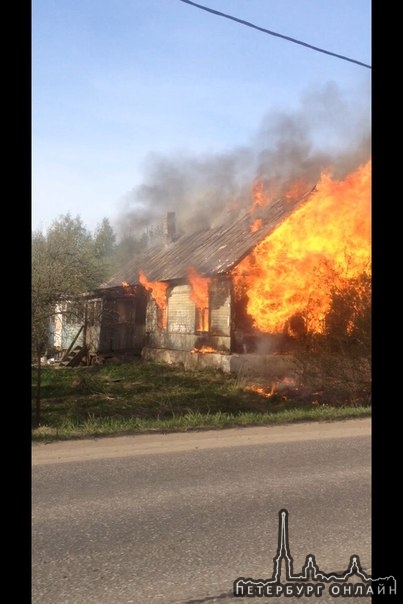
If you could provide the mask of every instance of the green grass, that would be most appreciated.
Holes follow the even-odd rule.
[[[305,393],[304,398],[296,390],[267,396],[272,385],[264,382],[263,378],[239,377],[212,370],[192,371],[170,366],[143,362],[139,359],[123,364],[112,364],[99,367],[83,367],[73,368],[45,366],[42,370],[41,405],[41,424],[32,430],[32,441],[48,441],[101,436],[108,436],[138,433],[183,431],[310,421],[329,421],[371,416],[371,408],[360,399],[348,400],[348,395],[340,399],[337,404],[327,402],[325,394],[319,403],[316,397]],[[33,367],[33,384],[32,401],[34,422],[36,371]]]

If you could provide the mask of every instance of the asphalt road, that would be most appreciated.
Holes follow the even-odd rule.
[[[240,429],[194,433],[123,437],[32,446],[32,604],[179,604],[246,601],[232,596],[233,582],[239,577],[266,579],[271,577],[278,544],[279,510],[288,510],[289,543],[294,572],[300,572],[308,554],[313,554],[321,571],[341,573],[347,568],[352,554],[358,555],[363,571],[371,574],[371,419],[360,419],[340,422]],[[321,598],[275,598],[276,602],[345,601],[323,593]],[[369,598],[349,598],[350,602],[370,602]]]

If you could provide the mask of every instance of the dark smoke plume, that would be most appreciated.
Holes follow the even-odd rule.
[[[258,179],[265,193],[277,197],[286,191],[293,182],[301,180],[312,186],[319,180],[322,170],[330,171],[334,178],[341,178],[371,158],[369,91],[361,95],[362,107],[357,101],[347,102],[335,84],[329,83],[321,90],[307,93],[301,100],[299,109],[292,111],[273,110],[264,117],[252,143],[225,153],[189,156],[178,155],[168,157],[151,155],[148,160],[143,184],[130,191],[125,197],[121,215],[117,222],[118,235],[139,234],[162,224],[166,212],[176,212],[177,234],[189,233],[214,226],[224,221],[230,212],[247,210],[251,206],[254,184]]]

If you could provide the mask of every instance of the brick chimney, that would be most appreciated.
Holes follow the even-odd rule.
[[[175,240],[176,232],[176,219],[175,212],[167,212],[165,218],[163,228],[163,242],[165,247],[169,247],[171,243]]]

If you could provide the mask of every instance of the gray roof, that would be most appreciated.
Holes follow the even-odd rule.
[[[110,279],[101,285],[101,289],[119,287],[124,282],[134,285],[139,283],[139,270],[143,272],[149,281],[168,281],[185,279],[190,265],[202,276],[216,276],[225,274],[232,270],[243,258],[249,254],[256,245],[271,233],[290,215],[301,205],[306,201],[314,189],[313,189],[297,200],[292,200],[281,198],[254,212],[246,212],[220,226],[182,236],[167,247],[146,249],[144,254],[128,262]],[[251,227],[256,219],[260,219],[261,227],[253,233]]]

